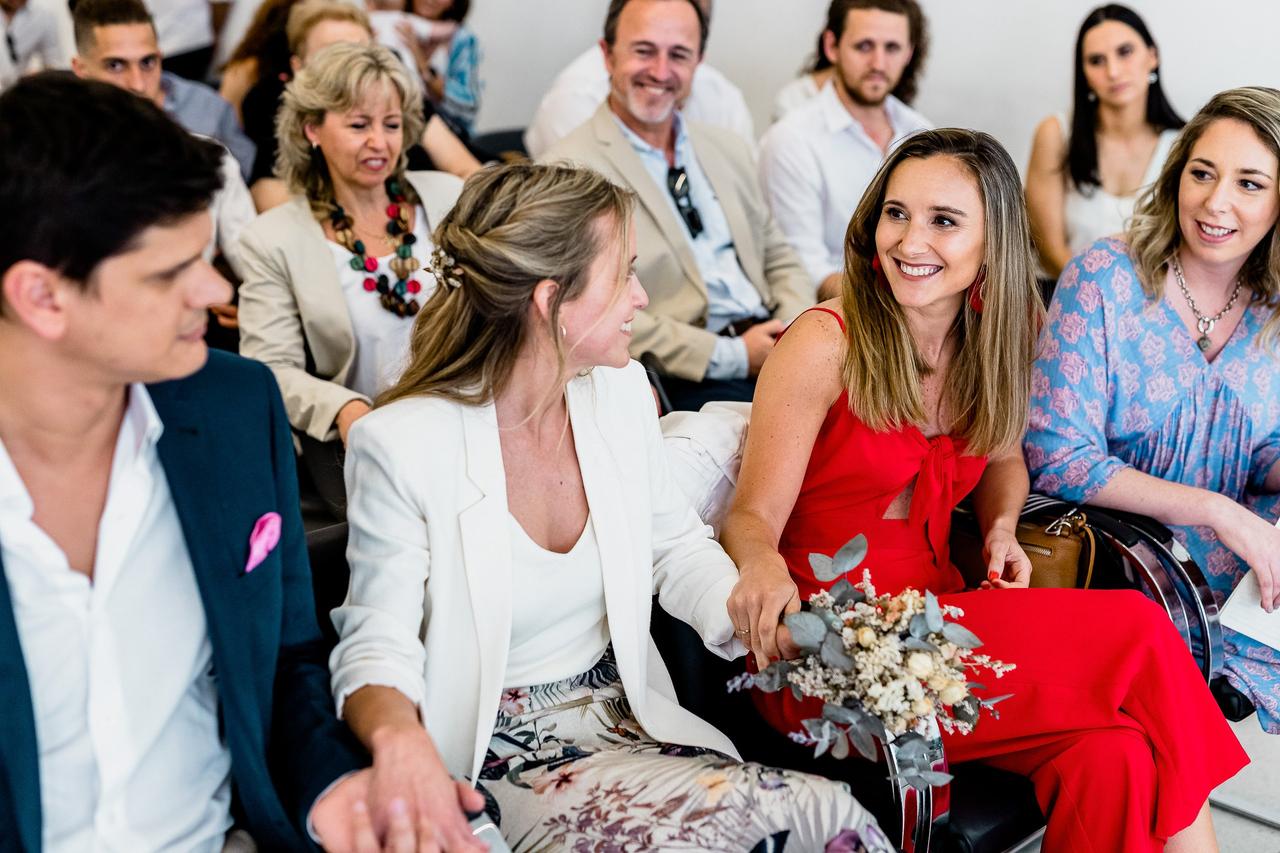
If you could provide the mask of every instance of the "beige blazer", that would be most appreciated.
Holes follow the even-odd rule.
[[[332,684],[339,711],[349,695],[367,684],[394,687],[415,703],[451,774],[475,779],[488,746],[504,685],[514,606],[510,583],[513,573],[506,481],[494,405],[472,406],[436,398],[402,398],[358,420],[349,435],[345,472],[348,496],[350,586],[346,602],[332,613],[341,640],[330,658]],[[634,362],[624,369],[599,368],[568,383],[568,408],[603,575],[608,624],[622,682],[638,721],[655,740],[708,747],[737,757],[733,744],[717,729],[679,706],[668,671],[649,635],[652,596],[657,592],[661,607],[694,627],[712,652],[731,659],[747,651],[735,637],[725,603],[739,575],[672,479],[644,370]]]
[[[704,377],[717,336],[705,329],[708,310],[707,286],[699,270],[683,223],[676,214],[666,187],[657,185],[620,129],[606,100],[589,120],[546,152],[545,161],[569,161],[595,169],[615,182],[635,190],[639,200],[636,214],[638,275],[650,298],[648,309],[637,314],[633,327],[632,356],[650,352],[658,358],[662,371],[697,382]],[[696,155],[723,207],[742,268],[775,318],[788,322],[815,303],[815,286],[773,219],[758,184],[752,152],[744,141],[729,131],[690,121],[686,125]]]
[[[239,289],[240,354],[266,363],[272,370],[281,389],[292,427],[322,441],[337,437],[333,419],[348,401],[365,398],[345,386],[356,349],[355,337],[337,269],[323,231],[305,199],[297,195],[287,203],[262,214],[245,228],[239,246],[244,279]],[[406,177],[420,197],[429,228],[433,229],[453,206],[463,184],[457,177],[441,172],[407,172]]]

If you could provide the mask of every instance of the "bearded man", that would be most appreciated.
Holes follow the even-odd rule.
[[[927,53],[928,36],[925,16],[915,0],[832,0],[823,37],[823,50],[832,64],[832,77],[817,96],[776,123],[762,139],[759,166],[760,181],[774,216],[819,290],[819,300],[837,295],[841,281],[846,227],[863,193],[888,152],[906,136],[933,125],[908,105],[914,98]]]

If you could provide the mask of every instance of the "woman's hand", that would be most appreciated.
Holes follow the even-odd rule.
[[[757,668],[764,669],[772,660],[782,657],[796,657],[799,651],[790,641],[789,631],[779,624],[782,617],[800,610],[800,602],[798,589],[781,557],[775,553],[771,559],[740,567],[740,578],[729,596],[727,607],[737,634],[756,656]]]
[[[394,823],[397,814],[403,813],[411,826],[429,824],[435,834],[431,839],[442,853],[479,853],[488,847],[473,837],[464,811],[477,812],[484,809],[484,798],[467,784],[452,780],[425,729],[417,726],[413,728],[390,728],[373,735],[373,761],[366,799],[373,826],[381,838]]]
[[[1221,495],[1216,495],[1211,510],[1212,520],[1211,525],[1224,545],[1244,561],[1257,574],[1263,609],[1269,613],[1280,607],[1280,529],[1233,500]]]
[[[1006,588],[1024,588],[1029,586],[1032,568],[1030,561],[1013,533],[1002,527],[993,527],[987,534],[984,544],[984,552],[987,562],[987,579],[980,584],[981,589]]]

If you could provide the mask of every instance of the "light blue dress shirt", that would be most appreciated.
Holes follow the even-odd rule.
[[[667,179],[669,168],[666,152],[649,144],[614,117],[626,139],[630,142],[646,170],[662,190],[672,212],[681,224],[707,288],[708,302],[707,330],[718,333],[731,322],[748,317],[766,318],[770,315],[758,292],[741,267],[726,216],[710,182],[698,161],[681,115],[676,113],[675,165],[687,171],[691,202],[700,214],[704,230],[695,238],[690,234],[668,188]],[[717,340],[705,375],[711,379],[739,379],[748,376],[747,346],[738,338],[724,337]]]

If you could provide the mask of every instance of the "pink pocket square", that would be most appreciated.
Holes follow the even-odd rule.
[[[268,554],[275,548],[279,541],[281,528],[281,516],[275,512],[268,512],[260,517],[255,524],[250,536],[248,559],[244,569],[245,574],[250,573],[265,560]]]

